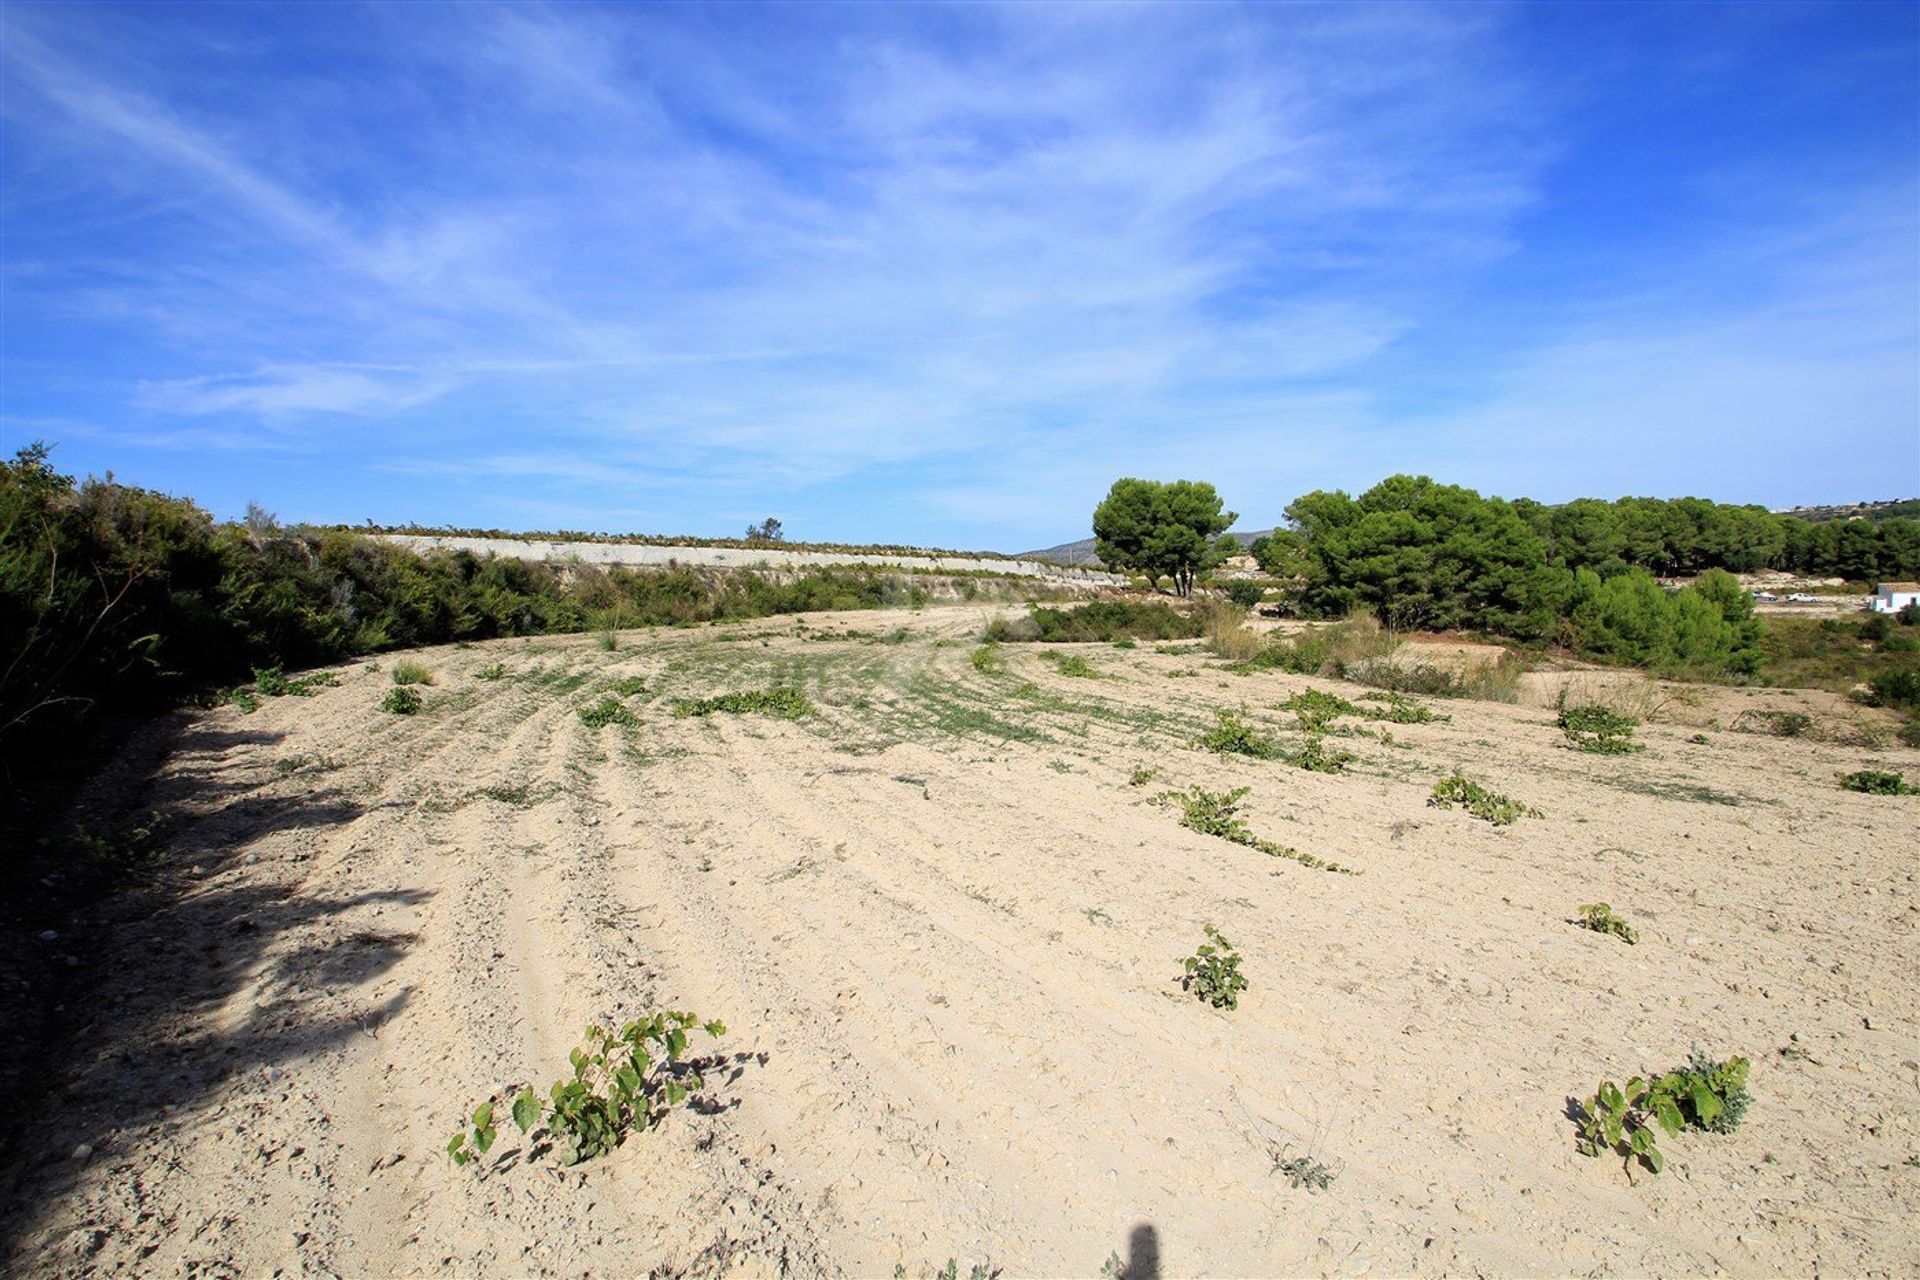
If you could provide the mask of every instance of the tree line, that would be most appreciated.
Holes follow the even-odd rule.
[[[256,509],[245,523],[221,524],[191,501],[98,478],[79,483],[52,468],[46,448],[35,444],[0,466],[0,774],[67,741],[105,709],[139,712],[214,686],[244,682],[255,668],[313,666],[392,648],[498,637],[691,622],[812,610],[870,608],[924,597],[896,577],[871,571],[822,569],[779,584],[750,573],[707,578],[686,570],[652,571],[547,564],[453,552],[420,553],[345,529],[285,529]]]

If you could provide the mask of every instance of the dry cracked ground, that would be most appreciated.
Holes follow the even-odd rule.
[[[1742,694],[1715,691],[1622,758],[1574,753],[1541,708],[1448,700],[1431,725],[1340,721],[1352,764],[1337,775],[1199,749],[1195,740],[1224,706],[1293,743],[1290,693],[1335,682],[1225,672],[1202,654],[1078,645],[1094,676],[1070,677],[1032,646],[1006,646],[1000,673],[970,661],[987,611],[961,606],[624,634],[611,653],[584,636],[423,650],[435,679],[417,716],[381,712],[395,657],[338,668],[338,686],[157,724],[91,792],[81,815],[103,827],[160,813],[162,893],[80,926],[97,974],[11,1182],[6,1268],[18,1275],[888,1275],[983,1263],[1005,1275],[1095,1276],[1116,1255],[1127,1275],[1920,1273],[1915,800],[1840,791],[1835,773],[1875,765],[1920,772],[1920,755],[1716,731]],[[561,1169],[509,1130],[478,1168],[455,1169],[442,1150],[464,1111],[502,1087],[558,1077],[581,1030],[661,1006],[726,1021],[704,1099],[589,1166]],[[1569,1104],[1607,1077],[1683,1062],[1692,1047],[1753,1058],[1751,1112],[1736,1134],[1674,1137],[1658,1178],[1576,1153]],[[1161,791],[1248,786],[1243,812],[1258,835],[1357,869],[1336,875],[1183,829]],[[1231,1013],[1183,994],[1176,978],[1210,922],[1239,946],[1250,987]],[[1542,811],[1505,828],[1427,806],[1430,786],[1456,767]],[[795,722],[749,714],[675,718],[673,700],[783,684],[802,689],[818,710]],[[1579,904],[1606,900],[1639,927],[1637,946],[1568,923]],[[1337,1175],[1322,1193],[1292,1185],[1276,1165],[1304,1155]],[[619,696],[639,723],[590,728],[579,709]]]

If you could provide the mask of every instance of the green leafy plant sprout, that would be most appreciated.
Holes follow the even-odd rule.
[[[1631,945],[1637,944],[1638,933],[1626,920],[1615,913],[1608,903],[1593,903],[1580,906],[1574,922],[1589,930],[1617,937]]]
[[[1604,1079],[1592,1097],[1582,1104],[1577,1145],[1582,1154],[1596,1157],[1609,1150],[1623,1157],[1630,1176],[1636,1160],[1656,1175],[1664,1169],[1665,1159],[1657,1144],[1655,1126],[1670,1138],[1689,1128],[1725,1133],[1734,1130],[1743,1118],[1751,1100],[1746,1086],[1750,1062],[1741,1056],[1716,1063],[1696,1049],[1687,1064],[1655,1077],[1632,1077],[1623,1087]]]
[[[1215,1008],[1237,1009],[1239,993],[1247,988],[1247,981],[1240,971],[1241,958],[1235,947],[1210,923],[1204,926],[1205,941],[1197,949],[1196,953],[1182,960],[1184,973],[1181,982],[1183,988]]]
[[[1539,810],[1504,795],[1489,791],[1458,772],[1435,784],[1429,796],[1428,806],[1445,809],[1461,806],[1472,815],[1497,826],[1509,825],[1521,817],[1543,817]]]
[[[682,1063],[691,1032],[697,1029],[716,1039],[726,1031],[718,1020],[702,1022],[691,1012],[658,1011],[625,1024],[617,1034],[592,1025],[583,1032],[583,1045],[570,1052],[571,1076],[554,1082],[544,1103],[530,1085],[522,1088],[511,1101],[510,1117],[523,1135],[544,1124],[560,1161],[570,1165],[609,1153],[632,1132],[646,1131],[668,1110],[705,1086],[701,1075]],[[492,1100],[474,1110],[471,1129],[462,1129],[448,1142],[447,1151],[459,1166],[486,1152],[495,1141]]]
[[[258,693],[272,697],[286,696],[307,697],[314,696],[320,688],[339,685],[339,678],[335,673],[327,671],[314,672],[298,677],[286,677],[282,667],[254,668],[254,684]]]
[[[1278,758],[1282,753],[1278,744],[1243,716],[1231,710],[1219,709],[1215,712],[1217,725],[1200,739],[1200,746],[1217,753],[1243,755],[1258,759]]]
[[[629,676],[612,681],[608,687],[613,693],[623,696],[632,696],[645,692],[646,686],[646,679],[642,676]]]
[[[503,679],[507,673],[503,662],[495,662],[477,672],[477,678],[484,681],[494,682]]]
[[[435,679],[433,673],[422,663],[409,659],[402,659],[394,664],[391,673],[392,682],[397,686],[422,685],[432,685]]]
[[[1135,768],[1130,775],[1129,785],[1135,787],[1144,786],[1153,781],[1157,774],[1156,770],[1149,767],[1141,766]]]
[[[1885,771],[1861,770],[1850,773],[1839,775],[1839,785],[1846,790],[1868,794],[1889,795],[1907,795],[1920,794],[1920,788],[1906,782],[1902,773]]]
[[[380,705],[382,710],[399,715],[412,715],[418,713],[424,705],[423,699],[416,689],[408,686],[400,686],[390,690],[383,699]]]
[[[633,712],[616,698],[609,694],[592,706],[580,708],[579,714],[582,721],[590,728],[597,729],[616,724],[625,727],[636,727],[640,722]]]
[[[1630,739],[1639,722],[1636,718],[1620,714],[1607,707],[1595,704],[1565,709],[1560,712],[1557,722],[1568,742],[1575,749],[1596,754],[1621,755],[1639,751],[1641,746]]]
[[[676,701],[672,710],[676,718],[703,717],[717,712],[736,713],[756,713],[783,719],[796,720],[813,713],[814,707],[800,691],[788,686],[777,686],[766,690],[731,693],[708,698]]]

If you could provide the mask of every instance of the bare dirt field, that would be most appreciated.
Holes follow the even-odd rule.
[[[1745,694],[1704,690],[1681,722],[1643,725],[1635,756],[1577,754],[1540,706],[1433,700],[1449,722],[1387,726],[1347,721],[1348,771],[1326,775],[1195,746],[1223,706],[1297,742],[1285,697],[1332,681],[1225,673],[1200,654],[1075,645],[1097,675],[1071,678],[1032,646],[1005,645],[997,675],[969,661],[988,610],[956,606],[624,634],[612,653],[579,636],[417,652],[436,677],[418,716],[382,713],[394,654],[311,696],[173,716],[101,777],[81,815],[103,827],[152,810],[165,815],[161,891],[110,906],[66,939],[100,973],[26,1159],[12,1169],[6,1269],[16,1275],[887,1275],[983,1262],[1007,1275],[1095,1276],[1115,1253],[1130,1275],[1912,1275],[1920,1272],[1919,799],[1843,792],[1834,774],[1874,766],[1920,775],[1920,754],[1714,730]],[[559,1077],[581,1029],[662,1005],[726,1020],[706,1099],[592,1164],[561,1170],[509,1129],[477,1169],[455,1169],[442,1149],[466,1110],[498,1088]],[[1735,1134],[1673,1137],[1659,1177],[1577,1154],[1568,1106],[1600,1081],[1682,1063],[1692,1047],[1752,1057],[1752,1110]],[[1257,834],[1358,870],[1335,875],[1187,830],[1157,793],[1193,784],[1251,788],[1244,811]],[[1176,980],[1209,922],[1240,947],[1250,988],[1231,1013],[1200,1004]],[[795,722],[748,714],[675,719],[672,700],[781,684],[801,688],[818,711]],[[1505,828],[1426,805],[1430,786],[1455,768],[1542,811]],[[589,728],[577,712],[627,676],[638,727]],[[1568,923],[1578,905],[1608,901],[1640,929],[1637,946]],[[1292,1187],[1275,1164],[1306,1154],[1338,1174],[1323,1193]]]

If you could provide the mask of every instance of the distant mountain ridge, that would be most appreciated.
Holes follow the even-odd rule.
[[[1041,560],[1068,566],[1093,567],[1101,565],[1094,551],[1095,539],[1088,538],[1045,549],[1019,553],[1018,559]],[[1244,531],[1237,528],[1229,530],[1244,548],[1256,539],[1274,532],[1272,528]]]

